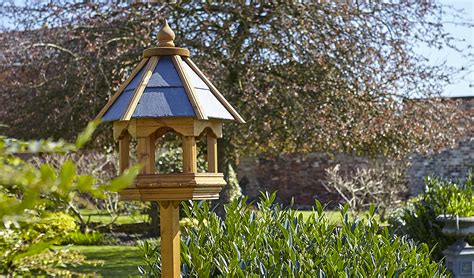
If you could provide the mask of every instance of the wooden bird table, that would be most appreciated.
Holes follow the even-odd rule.
[[[119,168],[121,173],[131,165],[129,157],[131,138],[137,139],[137,160],[143,167],[134,184],[120,192],[122,200],[159,201],[160,210],[162,277],[180,277],[180,248],[179,205],[182,200],[201,200],[218,199],[220,191],[225,184],[223,174],[217,172],[217,139],[222,137],[222,127],[224,122],[229,121],[245,122],[242,118],[204,74],[189,58],[190,54],[188,50],[174,46],[174,33],[166,23],[158,35],[158,47],[145,50],[141,61],[96,117],[106,122],[113,122],[113,135],[119,146]],[[155,142],[167,132],[173,132],[180,136],[182,142],[183,158],[183,173],[156,173],[155,164]],[[196,139],[207,136],[207,173],[197,173],[197,154]]]

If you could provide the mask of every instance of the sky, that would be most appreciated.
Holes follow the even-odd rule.
[[[459,76],[454,80],[453,84],[447,86],[444,91],[443,95],[451,97],[456,96],[474,96],[474,65],[468,63],[464,57],[458,52],[449,49],[435,50],[425,46],[416,48],[418,52],[428,58],[430,63],[437,64],[444,62],[449,66],[459,67],[463,67],[467,68],[466,72],[471,72],[465,76]],[[460,46],[466,46],[469,44],[474,46],[474,30],[461,26],[457,26],[447,23],[445,29],[455,37],[466,40],[465,42],[458,45]],[[456,9],[463,9],[464,17],[474,23],[474,0],[441,0],[440,2],[444,4],[449,5]],[[443,17],[443,21],[448,22],[454,21],[457,19],[452,16]],[[470,51],[474,52],[472,48]]]
[[[445,87],[443,95],[448,97],[459,96],[474,96],[474,63],[470,63],[459,53],[454,50],[445,48],[440,50],[430,48],[427,46],[417,46],[416,51],[429,59],[429,63],[438,64],[445,62],[447,66],[458,67],[456,68],[462,67],[466,68],[465,74],[457,76],[452,82],[454,83]],[[458,26],[448,23],[458,19],[451,15],[443,17],[443,21],[446,22],[446,29],[452,36],[465,40],[457,46],[464,47],[470,44],[474,46],[474,30],[470,30],[468,27]],[[467,19],[474,25],[474,0],[438,0],[443,4],[450,5],[454,8],[463,12],[463,17]],[[4,26],[10,25],[7,18],[0,18],[0,24]],[[17,3],[21,3],[24,1],[18,0],[13,1]],[[469,51],[474,54],[474,48]],[[474,58],[470,58],[472,62]]]

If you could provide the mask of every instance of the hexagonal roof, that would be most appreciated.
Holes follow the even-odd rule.
[[[166,23],[158,35],[159,47],[145,50],[144,57],[125,82],[98,115],[104,121],[127,121],[131,119],[147,118],[193,117],[198,119],[207,120],[211,118],[223,120],[234,120],[243,123],[243,119],[208,79],[189,58],[189,53],[186,49],[174,47],[174,34]]]

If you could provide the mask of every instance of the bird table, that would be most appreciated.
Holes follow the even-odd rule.
[[[179,205],[182,200],[203,200],[218,199],[219,193],[225,184],[223,174],[218,172],[217,163],[217,139],[222,137],[222,126],[225,121],[234,121],[244,123],[243,119],[191,59],[189,50],[174,46],[175,34],[166,22],[158,34],[158,47],[144,50],[142,59],[126,80],[99,113],[96,118],[113,124],[113,135],[119,146],[119,165],[121,173],[130,166],[130,141],[132,137],[137,140],[136,152],[138,161],[143,167],[134,184],[120,192],[121,200],[159,201],[160,207],[160,223],[162,270],[162,277],[180,277],[180,248]],[[155,167],[155,141],[168,132],[174,132],[182,139],[183,169],[182,173],[157,173]],[[201,174],[197,170],[197,147],[196,138],[207,137],[207,172]]]

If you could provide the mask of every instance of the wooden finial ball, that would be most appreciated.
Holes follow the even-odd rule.
[[[174,42],[175,36],[175,34],[168,24],[166,20],[165,22],[165,24],[163,27],[159,32],[157,36],[159,44],[158,42],[158,46],[160,47],[173,47],[175,46]]]

